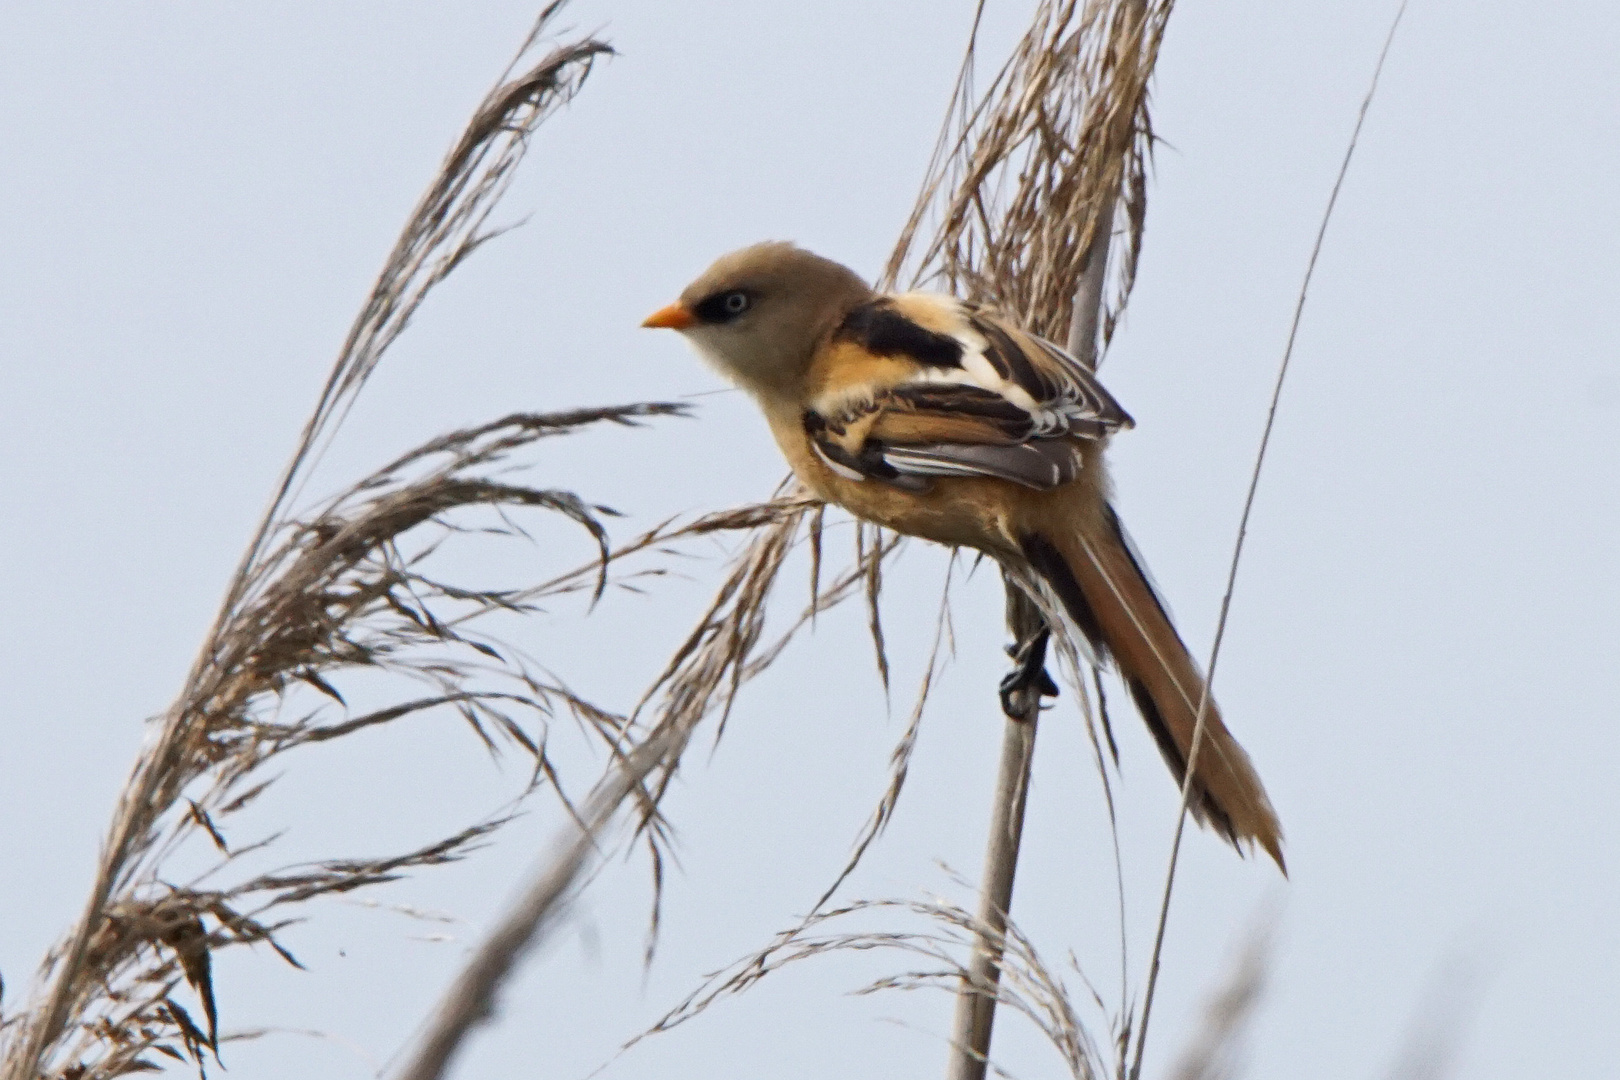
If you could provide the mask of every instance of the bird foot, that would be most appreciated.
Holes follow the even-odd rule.
[[[1059,694],[1058,688],[1045,668],[1046,651],[1050,635],[1050,629],[1043,629],[1027,641],[1006,647],[1017,666],[1001,681],[999,688],[1000,703],[1005,714],[1011,719],[1024,720],[1033,716],[1038,710],[1041,697],[1054,697]]]

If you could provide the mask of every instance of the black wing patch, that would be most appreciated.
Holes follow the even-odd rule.
[[[834,334],[834,339],[849,340],[875,355],[886,356],[904,355],[925,366],[945,368],[959,367],[964,346],[954,337],[929,330],[902,314],[889,299],[879,298],[860,305],[849,312]]]

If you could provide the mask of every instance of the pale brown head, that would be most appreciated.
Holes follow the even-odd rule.
[[[798,395],[816,346],[852,308],[873,295],[869,286],[850,269],[785,242],[763,242],[723,256],[683,291],[678,301],[651,315],[642,326],[677,329],[699,353],[725,375],[757,396]]]

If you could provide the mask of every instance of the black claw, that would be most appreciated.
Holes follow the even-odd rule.
[[[1006,652],[1017,662],[1014,670],[1004,677],[999,686],[1000,703],[1005,714],[1015,719],[1023,719],[1027,714],[1027,699],[1033,692],[1037,706],[1041,696],[1054,697],[1058,695],[1058,688],[1044,667],[1050,630],[1044,629],[1026,642],[1009,646]]]

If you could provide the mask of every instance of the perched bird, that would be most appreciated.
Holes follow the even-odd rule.
[[[1112,657],[1173,774],[1182,781],[1204,687],[1202,674],[1168,618],[1109,503],[1110,485],[1102,451],[1111,434],[1133,422],[1084,365],[1050,342],[1023,331],[992,311],[941,294],[878,294],[850,269],[785,242],[767,242],[724,256],[642,325],[678,330],[700,355],[756,399],[794,473],[815,495],[896,532],[983,551],[1046,594],[1048,611],[1059,605],[1101,658]],[[1209,700],[1192,802],[1195,815],[1239,848],[1256,842],[1282,866],[1280,825],[1253,766]]]

